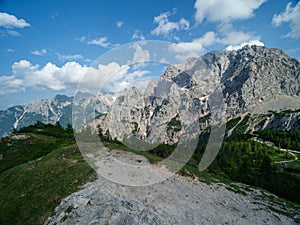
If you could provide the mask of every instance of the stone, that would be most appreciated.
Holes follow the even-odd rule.
[[[183,133],[191,133],[190,128],[195,123],[199,126],[198,134],[213,123],[211,114],[216,112],[218,107],[212,107],[213,103],[211,96],[219,90],[222,94],[221,100],[225,101],[226,116],[221,117],[224,123],[227,118],[232,118],[246,114],[250,114],[251,119],[248,125],[254,127],[262,121],[254,122],[256,113],[265,115],[270,110],[281,111],[289,109],[295,110],[300,109],[300,61],[288,57],[283,51],[259,46],[248,46],[236,51],[215,51],[198,58],[191,58],[182,64],[169,66],[157,82],[151,82],[144,93],[133,87],[123,91],[112,106],[106,116],[100,118],[97,122],[104,132],[109,132],[111,138],[123,141],[132,136],[137,139],[149,143],[162,143],[173,144],[178,142]],[[276,117],[268,120],[264,127],[279,129],[297,129],[300,123],[299,112],[290,112],[290,114],[280,118]],[[178,118],[182,125],[179,129],[168,125],[174,118]]]

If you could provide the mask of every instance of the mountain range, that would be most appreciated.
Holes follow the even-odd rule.
[[[174,143],[178,142],[180,136],[195,122],[199,125],[199,131],[206,129],[213,123],[214,107],[223,107],[225,114],[221,118],[224,122],[237,117],[251,116],[247,130],[251,131],[263,128],[277,129],[281,130],[290,129],[300,129],[300,64],[298,60],[289,57],[281,49],[271,49],[259,46],[246,46],[238,51],[213,51],[201,57],[188,59],[184,64],[170,65],[158,80],[150,82],[144,93],[133,86],[124,90],[117,95],[108,94],[95,96],[91,94],[79,92],[75,97],[69,97],[62,95],[58,95],[53,98],[33,101],[23,106],[16,106],[0,111],[0,136],[4,136],[10,133],[12,129],[16,129],[33,124],[38,120],[47,123],[56,123],[58,120],[63,127],[72,122],[72,109],[74,105],[80,110],[73,111],[73,119],[76,130],[86,125],[97,117],[96,123],[100,125],[103,132],[109,133],[112,139],[122,140],[126,137],[133,135],[138,139],[153,143],[155,142]],[[219,93],[217,100],[212,99]],[[214,106],[214,101],[219,104]]]
[[[290,58],[282,50],[256,46],[247,46],[237,51],[215,51],[198,58],[191,58],[182,64],[169,66],[159,80],[151,82],[144,93],[133,87],[126,90],[118,96],[110,111],[98,119],[98,123],[104,133],[109,133],[111,139],[123,140],[133,136],[137,139],[152,143],[161,142],[171,144],[177,143],[182,135],[194,132],[191,126],[198,124],[198,131],[203,131],[215,123],[224,123],[238,117],[247,118],[245,132],[250,132],[264,128],[281,130],[300,129],[300,64],[298,60]]]

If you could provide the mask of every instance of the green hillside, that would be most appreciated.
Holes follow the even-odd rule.
[[[58,123],[54,125],[37,122],[35,125],[23,128],[12,135],[1,139],[0,146],[0,225],[37,224],[42,224],[53,212],[62,199],[75,191],[81,186],[89,181],[96,179],[96,173],[85,161],[77,147],[73,134],[73,130],[70,125],[64,128]],[[270,146],[264,141],[271,140],[276,140],[275,144],[280,143],[284,146],[297,148],[300,141],[299,131],[263,131],[252,134],[242,132],[244,124],[240,123],[230,137],[226,138],[216,159],[206,171],[200,172],[197,167],[205,149],[209,135],[209,131],[205,132],[200,136],[197,149],[190,161],[179,173],[183,175],[197,177],[202,181],[207,183],[214,182],[226,183],[226,187],[236,192],[243,194],[246,193],[234,183],[239,182],[265,189],[290,201],[286,201],[280,198],[275,201],[292,206],[296,209],[300,201],[297,191],[300,190],[300,171],[299,154],[291,153],[274,146]],[[145,156],[152,164],[161,161],[173,152],[175,146],[162,144],[150,152],[132,150],[117,141],[113,141],[100,134],[104,144],[110,148],[133,152]],[[230,123],[236,123],[231,121],[227,127],[231,128]],[[287,214],[283,211],[281,213]]]
[[[13,224],[43,224],[46,219],[53,213],[54,209],[62,199],[76,190],[83,184],[96,178],[96,174],[89,166],[82,157],[70,133],[58,125],[45,125],[41,128],[39,123],[35,125],[27,128],[10,137],[3,138],[0,143],[0,153],[3,158],[0,162],[0,224],[6,225]]]

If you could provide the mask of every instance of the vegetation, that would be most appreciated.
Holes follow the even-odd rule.
[[[198,171],[198,166],[207,145],[210,133],[209,127],[201,133],[198,140],[198,144],[193,156],[188,163],[179,173],[185,175],[198,177],[205,182],[210,182],[220,180],[228,182],[230,181],[240,182],[262,188],[296,203],[300,203],[300,196],[297,194],[300,189],[300,164],[298,161],[287,163],[286,167],[281,168],[277,162],[289,160],[293,160],[295,156],[279,149],[273,146],[258,142],[252,139],[253,135],[246,133],[247,123],[250,116],[245,116],[242,122],[240,117],[231,121],[227,130],[234,129],[231,135],[225,139],[215,160],[206,171],[202,172]],[[175,149],[177,144],[171,145],[161,144],[151,151],[138,151],[132,150],[125,146],[120,142],[116,140],[113,141],[105,136],[99,126],[99,134],[104,144],[108,147],[130,151],[145,156],[150,162],[154,163],[159,162],[168,157]],[[288,135],[296,140],[298,136],[299,132],[291,131],[285,131],[280,133],[284,134],[285,140],[289,140]],[[173,118],[172,125],[175,125],[175,118]],[[262,132],[259,137],[262,138],[264,133]]]
[[[300,203],[300,197],[297,192],[300,188],[300,177],[288,172],[289,168],[281,168],[273,161],[282,161],[286,160],[286,155],[272,147],[251,140],[238,142],[239,141],[234,141],[224,142],[220,151],[217,157],[213,163],[209,168],[209,172],[221,175],[230,179],[263,188],[271,192],[294,202]],[[293,155],[289,155],[289,159],[293,159]]]
[[[72,127],[70,124],[64,129],[59,123],[52,125],[39,122],[31,126],[23,128],[18,131],[14,130],[12,136],[2,138],[0,142],[0,154],[2,158],[0,162],[0,224],[25,224],[43,224],[46,218],[50,216],[54,209],[62,199],[76,190],[80,186],[88,181],[95,179],[96,175],[95,171],[85,162],[75,144]],[[300,197],[297,192],[300,188],[300,160],[292,160],[296,157],[286,151],[282,151],[276,147],[295,149],[299,149],[300,137],[300,131],[285,131],[261,130],[252,135],[245,129],[249,119],[246,115],[243,119],[239,118],[230,121],[226,131],[234,129],[230,136],[225,139],[218,155],[207,171],[199,172],[198,166],[206,147],[210,133],[209,127],[203,131],[199,137],[197,148],[189,163],[182,168],[179,173],[186,176],[198,177],[202,181],[207,183],[218,182],[226,183],[226,187],[241,194],[246,194],[243,190],[235,186],[233,182],[241,182],[263,188],[273,193],[296,203],[300,203]],[[104,132],[98,126],[100,139],[106,147],[129,151],[144,156],[152,163],[160,162],[169,156],[175,149],[177,145],[160,144],[151,151],[138,151],[130,149],[117,140],[112,140],[109,131]],[[180,126],[180,120],[175,116],[169,125],[173,129]],[[266,141],[272,141],[276,146],[271,146],[251,139],[255,136]],[[90,131],[88,126],[82,135],[89,135]],[[283,165],[278,162],[287,160]]]
[[[286,151],[281,151],[280,148],[286,148],[295,150],[299,150],[300,138],[300,132],[295,130],[287,131],[263,130],[259,130],[253,135],[247,132],[247,124],[250,117],[247,115],[241,122],[239,117],[230,121],[229,120],[226,131],[234,128],[230,136],[225,139],[217,156],[212,165],[208,168],[208,172],[220,176],[236,181],[263,188],[271,192],[296,203],[300,203],[300,196],[297,194],[300,189],[300,174],[299,161],[292,161],[296,157]],[[191,161],[193,165],[197,165],[201,159],[202,155],[205,150],[209,135],[209,129],[200,135],[197,149]],[[275,146],[272,146],[252,140],[253,136],[264,140],[273,142]],[[291,159],[291,162],[281,164],[276,162],[286,161]]]
[[[36,124],[28,127],[22,128],[18,131],[14,131],[15,138],[6,137],[1,139],[0,146],[0,153],[3,158],[0,162],[0,173],[19,164],[34,160],[47,154],[51,152],[52,150],[75,143],[73,135],[73,128],[69,125],[65,129],[61,127],[59,123],[55,125],[50,124],[46,125],[38,121]],[[18,133],[21,138],[18,138]]]
[[[178,132],[180,131],[182,127],[180,119],[179,114],[178,114],[170,120],[167,125],[167,130],[173,130],[174,132]]]
[[[22,224],[43,224],[46,219],[53,213],[54,209],[62,199],[75,191],[83,184],[96,178],[96,174],[84,160],[74,142],[72,127],[62,128],[59,124],[53,125],[46,125],[38,122],[34,125],[15,132],[15,135],[1,139],[0,144],[0,154],[4,157],[0,162],[0,224],[7,225],[11,224],[15,225]]]
[[[66,128],[63,128],[58,121],[55,125],[51,124],[45,124],[39,121],[38,121],[33,125],[21,128],[19,131],[15,131],[12,133],[31,133],[42,134],[48,136],[59,138],[61,138],[70,142],[74,142],[74,134],[72,126],[69,123]]]
[[[254,133],[259,136],[259,137],[266,141],[270,141],[272,142],[277,146],[282,148],[291,149],[295,150],[300,151],[300,131],[294,130],[283,131],[273,130],[260,130]]]

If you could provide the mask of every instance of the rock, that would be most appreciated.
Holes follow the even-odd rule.
[[[293,208],[273,202],[267,197],[267,193],[254,189],[249,191],[248,187],[243,188],[243,184],[237,184],[247,195],[238,194],[228,190],[224,184],[212,184],[208,185],[199,181],[176,175],[163,182],[151,186],[137,187],[125,186],[110,182],[102,178],[94,182],[86,184],[84,187],[61,201],[60,205],[55,210],[55,214],[46,221],[45,224],[101,224],[130,225],[134,224],[147,225],[199,224],[207,225],[218,224],[238,224],[242,225],[259,224],[274,224],[291,225],[296,224],[300,214]],[[89,204],[77,208],[73,208],[74,202],[78,200],[78,195],[86,199],[90,199]],[[271,206],[289,214],[294,214],[293,218],[269,210]]]
[[[80,196],[77,196],[79,197],[74,200],[74,204],[73,206],[74,208],[78,208],[80,206],[86,206],[90,201],[90,199],[84,198]]]
[[[126,90],[119,96],[108,113],[98,121],[103,131],[110,134],[110,138],[123,141],[132,136],[139,140],[145,141],[149,143],[162,143],[173,144],[178,142],[183,133],[190,133],[189,127],[193,124],[198,124],[199,128],[198,133],[210,126],[214,122],[212,113],[216,113],[218,107],[213,107],[212,96],[219,91],[223,96],[215,102],[220,102],[219,106],[223,100],[225,101],[226,115],[215,121],[223,120],[224,123],[227,118],[233,118],[248,113],[254,120],[257,113],[265,115],[271,110],[279,111],[291,109],[300,109],[300,64],[297,60],[290,58],[281,50],[255,46],[247,46],[237,51],[215,51],[198,58],[192,58],[183,64],[169,66],[157,82],[150,83],[144,94],[134,87]],[[275,117],[266,121],[270,125],[264,124],[264,128],[277,129],[297,129],[300,123],[299,116],[296,112],[292,112],[284,117]],[[173,119],[177,118],[181,126],[168,126]],[[255,127],[259,123],[252,122],[249,126]]]
[[[56,221],[57,223],[61,222],[63,218],[65,218],[66,215],[65,212],[61,212],[57,218]]]

